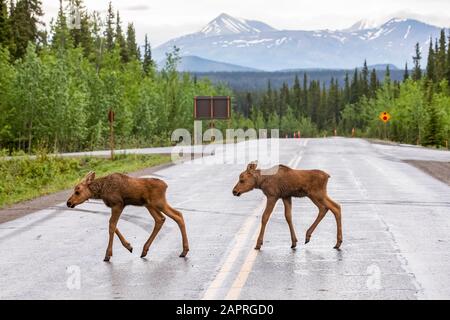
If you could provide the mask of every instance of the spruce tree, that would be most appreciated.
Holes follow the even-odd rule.
[[[413,56],[414,66],[412,77],[413,80],[416,81],[420,80],[422,78],[421,61],[422,57],[419,43],[416,43],[415,52],[415,56]]]
[[[434,146],[438,147],[442,145],[443,140],[442,136],[443,128],[442,121],[442,117],[439,110],[433,100],[434,92],[433,86],[431,85],[427,86],[426,98],[428,106],[428,120],[425,127],[425,145]]]
[[[283,82],[282,86],[280,90],[280,101],[278,105],[279,107],[279,116],[282,117],[286,114],[288,106],[290,105],[289,88],[286,82]]]
[[[426,73],[426,76],[427,80],[433,83],[434,83],[436,79],[435,72],[435,51],[433,48],[433,43],[431,37],[430,39],[430,43],[428,57]]]
[[[373,68],[371,73],[370,80],[370,92],[369,96],[372,98],[376,96],[377,91],[379,87],[379,81],[378,83],[377,73],[375,68]]]
[[[72,46],[70,33],[68,27],[65,12],[63,6],[63,0],[59,0],[59,9],[57,19],[55,24],[52,28],[52,46],[54,50],[67,49]]]
[[[127,45],[127,49],[130,60],[133,59],[140,59],[140,53],[139,46],[137,45],[135,28],[134,27],[133,23],[129,23],[127,29],[127,35],[126,39]]]
[[[7,6],[6,0],[0,0],[0,45],[4,46],[5,48],[9,43],[10,36],[9,27],[9,20]]]
[[[326,114],[327,118],[331,118],[334,125],[338,125],[340,121],[340,117],[341,109],[340,104],[339,85],[337,79],[332,78],[330,84],[327,103],[327,107]]]
[[[112,2],[109,2],[109,5],[107,15],[106,26],[105,35],[106,41],[105,46],[108,51],[112,51],[114,49],[115,41],[114,43],[115,37],[115,27],[114,29],[115,23],[115,17],[112,5]]]
[[[405,64],[405,69],[403,79],[403,81],[407,81],[408,80],[410,76],[409,77],[408,63]]]
[[[367,64],[367,62],[365,59],[364,64],[361,74],[361,94],[366,96],[367,98],[369,95],[369,72]]]
[[[358,102],[359,99],[361,95],[360,94],[360,86],[358,73],[358,69],[355,68],[354,74],[351,83],[351,87],[350,85],[351,92],[350,103],[353,103],[351,104]]]
[[[41,0],[18,0],[16,4],[13,4],[10,10],[10,21],[13,45],[10,47],[12,55],[16,59],[22,58],[25,54],[29,43],[38,44],[41,39],[41,35],[39,31],[39,27],[43,23],[39,20],[43,16]]]
[[[146,74],[149,75],[152,68],[154,64],[152,57],[151,46],[148,40],[148,37],[146,33],[145,37],[144,52],[143,65],[143,69]]]
[[[74,47],[79,47],[83,48],[84,56],[86,57],[90,57],[94,50],[93,24],[86,9],[84,5],[83,0],[74,0],[72,9],[76,9],[76,12],[71,12],[71,14],[80,14],[79,21],[79,27],[73,23],[78,21],[72,21],[74,27],[70,29],[71,39],[72,37]],[[78,17],[71,16],[71,18],[78,19]]]
[[[253,109],[252,111],[253,105],[253,99],[251,93],[252,92],[247,92],[246,95],[246,107],[244,111],[244,116],[248,117],[247,118],[251,115],[253,115]]]
[[[349,104],[351,99],[351,95],[350,82],[349,76],[348,72],[347,72],[344,79],[344,104]]]
[[[296,118],[300,118],[302,115],[302,107],[301,102],[302,104],[302,92],[299,79],[297,73],[295,76],[293,88],[293,103],[294,113],[296,117]]]
[[[309,100],[308,91],[308,77],[306,73],[304,73],[303,80],[302,100],[302,109],[303,115],[306,115],[308,112],[308,98]]]
[[[436,52],[435,51],[436,59],[435,64],[436,64],[435,68],[437,69],[435,71],[436,75],[436,81],[439,82],[445,79],[446,74],[447,54],[446,38],[445,31],[443,28],[441,31],[439,42],[439,46]]]
[[[116,17],[116,21],[115,42],[115,47],[119,48],[120,52],[121,60],[124,64],[130,61],[129,56],[127,44],[123,33],[121,24],[122,24],[119,11],[117,11]]]

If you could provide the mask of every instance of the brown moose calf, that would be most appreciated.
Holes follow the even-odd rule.
[[[309,242],[313,232],[329,210],[333,212],[337,225],[337,242],[334,249],[339,249],[342,243],[341,206],[327,196],[327,184],[330,176],[325,172],[317,170],[295,170],[282,165],[263,171],[257,169],[257,163],[252,163],[248,165],[247,170],[241,173],[237,184],[233,190],[233,195],[239,196],[254,189],[261,189],[267,198],[267,204],[262,217],[262,223],[260,232],[255,249],[259,250],[263,243],[265,229],[268,221],[277,201],[282,198],[285,209],[285,217],[289,226],[293,249],[297,244],[297,240],[292,221],[292,197],[307,197],[318,207],[319,211],[318,217],[307,231],[305,244]]]
[[[100,199],[104,201],[105,205],[111,208],[112,212],[109,222],[109,241],[104,261],[109,261],[113,254],[112,251],[114,232],[118,236],[123,246],[131,252],[133,248],[120,232],[117,226],[120,216],[124,208],[129,205],[146,207],[149,212],[155,220],[154,228],[149,238],[145,244],[142,253],[141,258],[146,256],[152,243],[162,226],[165,220],[163,213],[173,219],[178,225],[181,231],[182,238],[183,250],[180,257],[185,257],[189,250],[188,242],[184,220],[182,214],[178,211],[169,206],[166,200],[166,195],[167,185],[163,180],[155,179],[132,178],[122,174],[112,174],[103,178],[95,179],[95,172],[90,172],[85,177],[75,188],[74,192],[67,202],[67,207],[74,208],[83,203],[89,199]]]

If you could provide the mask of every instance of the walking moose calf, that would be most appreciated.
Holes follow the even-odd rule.
[[[263,243],[265,229],[268,221],[277,201],[282,198],[285,209],[285,217],[289,226],[292,243],[292,248],[296,248],[298,242],[292,222],[292,197],[307,197],[318,207],[319,211],[318,217],[307,231],[305,243],[309,242],[313,232],[329,210],[333,212],[337,225],[337,242],[334,249],[339,249],[342,243],[341,209],[340,205],[333,201],[327,194],[327,184],[330,176],[325,172],[317,170],[295,170],[282,165],[263,171],[257,169],[257,163],[250,163],[245,171],[241,173],[237,184],[233,190],[233,195],[239,196],[254,189],[261,189],[267,198],[267,204],[262,217],[262,223],[260,232],[255,249],[259,250]]]
[[[169,206],[166,200],[166,196],[167,184],[161,180],[157,179],[132,178],[125,175],[116,173],[99,179],[95,179],[95,172],[90,172],[85,177],[75,188],[74,192],[67,202],[67,207],[74,208],[83,203],[89,199],[100,199],[104,201],[105,205],[111,208],[112,212],[109,222],[109,241],[104,261],[109,261],[113,254],[112,249],[114,234],[116,234],[125,248],[132,252],[133,248],[120,232],[117,226],[120,216],[124,208],[129,205],[140,206],[145,206],[154,219],[155,223],[154,228],[149,238],[145,244],[142,253],[141,258],[146,256],[153,241],[160,230],[165,220],[163,213],[174,220],[178,225],[181,231],[182,236],[183,250],[180,257],[185,257],[189,250],[188,242],[184,220],[182,214],[178,211]]]

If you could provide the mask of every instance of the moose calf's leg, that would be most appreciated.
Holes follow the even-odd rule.
[[[149,248],[156,237],[161,228],[165,221],[165,217],[155,208],[151,207],[147,207],[147,208],[149,212],[155,220],[155,224],[152,232],[149,238],[145,244],[141,255],[141,258],[143,258],[147,255]]]
[[[261,227],[259,235],[255,249],[260,250],[263,243],[263,240],[266,226],[275,206],[277,199],[272,198],[268,198],[267,201],[266,207],[263,214]]]
[[[319,209],[318,217],[316,219],[309,229],[307,231],[306,235],[305,244],[309,243],[312,233],[314,232],[318,225],[322,220],[325,216],[328,210],[326,206],[319,201],[314,199],[311,199],[314,203]]]
[[[104,260],[106,262],[110,261],[111,256],[112,257],[113,253],[112,249],[113,245],[114,233],[116,232],[118,220],[119,220],[121,213],[123,209],[122,207],[116,207],[112,208],[112,214],[109,223],[109,241]]]
[[[287,222],[289,226],[292,244],[291,248],[293,249],[296,248],[298,240],[297,239],[295,231],[292,220],[292,198],[284,198],[283,201],[285,209],[285,217]]]
[[[337,242],[334,248],[339,249],[343,241],[342,229],[341,212],[341,206],[328,197],[325,200],[327,206],[333,213],[335,217],[337,226]]]
[[[115,232],[121,242],[124,247],[132,253],[133,249],[131,245],[120,232],[118,228],[116,228]]]
[[[183,250],[181,254],[180,253],[180,257],[185,257],[189,251],[189,247],[187,235],[186,228],[184,220],[182,213],[174,209],[167,204],[165,204],[162,209],[163,212],[177,223],[181,232],[182,238],[182,242]]]

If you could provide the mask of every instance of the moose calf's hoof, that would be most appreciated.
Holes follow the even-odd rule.
[[[133,247],[130,246],[127,248],[130,253],[134,252],[133,251]]]
[[[109,262],[111,257],[106,256],[104,259],[104,262]]]
[[[291,249],[296,249],[297,245],[296,243],[294,244],[292,244]]]
[[[342,242],[343,241],[339,242],[335,245],[334,249],[339,250],[340,250],[340,247],[342,243]]]
[[[141,258],[145,258],[147,255],[148,251],[143,251],[141,255]]]
[[[187,252],[183,251],[180,255],[179,257],[182,258],[186,257],[188,252],[186,251]]]

